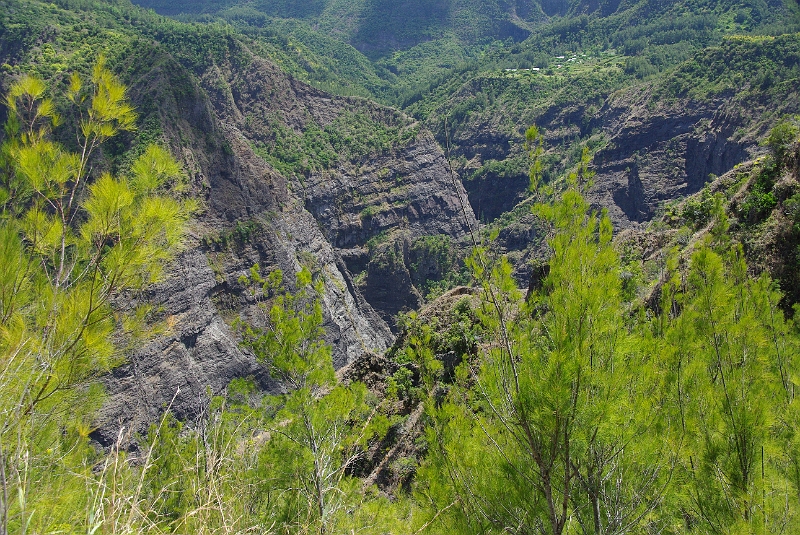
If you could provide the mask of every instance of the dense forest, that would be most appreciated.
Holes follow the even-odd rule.
[[[800,7],[779,0],[748,2],[457,2],[140,2],[175,19],[117,0],[1,0],[0,10],[0,85],[3,91],[0,192],[0,535],[22,533],[448,533],[793,533],[800,528],[800,325]],[[381,24],[397,19],[389,35]]]

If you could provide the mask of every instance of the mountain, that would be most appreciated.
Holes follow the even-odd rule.
[[[0,0],[0,92],[8,94],[0,118],[12,117],[0,135],[0,305],[0,415],[0,532],[353,533],[791,532],[800,522],[800,433],[796,384],[800,362],[800,6],[789,0],[435,0],[151,2],[165,16],[123,0]],[[82,165],[80,144],[99,123],[111,137]],[[104,65],[127,87],[126,98]],[[64,201],[81,207],[65,217]],[[139,113],[133,128],[127,100]],[[101,123],[116,113],[125,124]]]
[[[545,17],[544,9],[534,0],[493,0],[487,1],[465,0],[404,0],[396,3],[379,0],[361,0],[353,1],[327,0],[299,3],[280,0],[264,0],[253,2],[217,1],[191,2],[168,2],[161,0],[142,0],[139,5],[167,15],[192,14],[207,14],[256,20],[261,16],[302,20],[318,31],[335,36],[374,58],[387,55],[397,50],[407,49],[424,42],[454,36],[466,45],[488,40],[522,40],[530,33],[529,26]],[[561,6],[546,4],[552,15]]]
[[[310,77],[319,78],[322,72],[313,72],[322,64],[329,77],[334,70],[356,82],[367,72],[384,81],[384,85],[370,83],[371,94],[385,102],[406,105],[421,93],[465,70],[473,74],[500,64],[508,68],[545,67],[552,58],[574,51],[588,52],[590,48],[615,49],[634,59],[626,66],[638,75],[662,71],[690,57],[694,50],[720,42],[721,36],[738,33],[775,35],[799,30],[797,3],[790,0],[661,2],[652,0],[599,2],[575,0],[544,1],[442,0],[436,2],[367,0],[355,2],[325,1],[297,4],[279,1],[248,2],[244,1],[169,2],[146,0],[139,4],[186,20],[203,21],[224,20],[244,30],[288,37],[318,59],[315,66],[307,66]],[[326,50],[334,52],[341,65],[325,63]],[[373,65],[360,73],[351,70],[353,64]],[[340,44],[356,47],[346,52]]]
[[[240,315],[257,321],[255,302],[238,280],[257,263],[265,272],[277,268],[292,274],[304,266],[325,282],[324,309],[326,335],[338,368],[368,351],[383,352],[394,339],[387,325],[365,298],[376,295],[373,301],[388,321],[399,309],[397,302],[417,305],[419,297],[405,270],[405,290],[392,286],[392,302],[381,301],[381,287],[389,281],[367,276],[370,264],[368,241],[399,228],[407,241],[434,234],[460,238],[474,218],[468,208],[464,212],[458,198],[465,195],[459,183],[452,183],[443,154],[430,133],[406,115],[362,99],[333,96],[290,78],[269,59],[257,54],[258,44],[220,28],[176,24],[120,4],[86,4],[68,9],[28,0],[11,2],[2,19],[2,64],[13,73],[31,69],[56,84],[72,69],[87,69],[92,58],[84,56],[94,42],[102,43],[139,111],[139,131],[109,146],[95,165],[101,168],[123,167],[148,141],[162,142],[178,157],[190,181],[190,195],[201,200],[203,211],[192,224],[191,237],[166,281],[122,306],[148,301],[161,310],[154,320],[168,324],[167,332],[127,355],[127,362],[104,380],[110,398],[101,414],[96,439],[104,444],[114,440],[121,425],[142,432],[171,399],[174,414],[189,419],[200,412],[208,390],[219,393],[233,378],[255,376],[268,391],[279,387],[240,345],[230,320]],[[362,290],[353,280],[362,271]]]
[[[615,11],[591,10],[540,26],[530,38],[436,80],[407,99],[405,109],[433,130],[442,146],[449,143],[455,167],[463,179],[476,217],[498,229],[503,250],[511,254],[520,284],[530,275],[530,259],[540,253],[541,240],[525,205],[530,203],[527,155],[524,149],[524,132],[534,123],[544,131],[543,182],[557,181],[576,165],[585,146],[593,154],[594,186],[587,194],[595,207],[607,209],[618,229],[650,222],[670,200],[698,191],[707,181],[764,152],[759,143],[780,117],[798,114],[797,87],[797,6],[790,3],[752,4],[748,17],[738,16],[742,7],[732,3],[693,4],[620,3]]]
[[[561,60],[565,64],[557,69],[496,71],[471,79],[426,113],[425,122],[435,129],[440,140],[449,136],[476,213],[490,222],[512,208],[526,193],[527,175],[521,137],[528,124],[536,124],[543,128],[552,156],[546,178],[554,177],[574,163],[585,143],[593,150],[597,174],[593,200],[609,209],[618,226],[649,220],[661,201],[697,191],[707,181],[710,174],[721,175],[735,165],[753,157],[760,151],[759,143],[777,117],[798,113],[796,79],[798,64],[797,34],[774,37],[725,39],[720,45],[700,50],[690,60],[663,75],[642,80],[625,78],[623,57],[610,53],[576,54]],[[448,119],[448,133],[444,129],[444,119]]]
[[[192,236],[168,280],[133,301],[154,303],[168,331],[127,356],[128,362],[104,380],[111,397],[103,413],[96,439],[108,444],[121,424],[143,430],[180,389],[172,409],[183,419],[201,413],[207,390],[218,393],[235,377],[255,376],[266,391],[280,388],[240,345],[233,318],[256,319],[255,303],[238,279],[254,265],[294,273],[303,266],[325,281],[324,326],[337,368],[390,346],[399,312],[413,310],[456,283],[468,281],[461,262],[470,231],[478,231],[478,220],[498,232],[497,247],[508,254],[520,285],[529,283],[532,259],[542,255],[544,236],[531,214],[524,132],[533,123],[544,131],[544,181],[554,185],[577,164],[584,146],[590,148],[595,178],[588,197],[595,207],[607,209],[618,229],[643,227],[671,202],[701,190],[711,176],[723,174],[764,152],[760,142],[780,117],[798,113],[798,5],[788,2],[515,2],[372,2],[147,4],[182,16],[188,23],[162,17],[122,1],[59,0],[56,4],[29,0],[5,0],[0,18],[0,59],[3,89],[22,72],[35,73],[56,86],[72,71],[87,73],[100,50],[130,89],[130,95],[140,114],[140,130],[113,141],[95,163],[96,169],[123,170],[148,141],[163,143],[179,159],[204,210],[192,224]]]

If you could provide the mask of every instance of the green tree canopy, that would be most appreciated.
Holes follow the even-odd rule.
[[[2,152],[3,164],[0,179],[0,416],[0,465],[3,490],[0,520],[6,530],[50,531],[60,522],[70,522],[86,508],[68,505],[86,494],[60,485],[86,485],[63,474],[86,469],[82,459],[91,453],[84,442],[91,429],[92,414],[102,398],[96,378],[123,360],[112,338],[127,316],[113,309],[112,299],[160,279],[166,265],[181,245],[185,224],[194,209],[194,203],[177,199],[168,191],[180,185],[180,168],[165,149],[154,145],[147,148],[124,175],[115,177],[105,173],[98,177],[91,173],[92,157],[102,142],[123,130],[135,129],[136,114],[127,100],[125,88],[99,60],[88,83],[74,75],[65,94],[79,123],[70,126],[77,135],[78,152],[72,152],[51,139],[52,130],[61,123],[44,81],[25,75],[13,83],[6,99],[9,116]],[[59,507],[43,505],[52,492],[65,494]]]

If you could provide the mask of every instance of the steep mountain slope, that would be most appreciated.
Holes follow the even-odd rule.
[[[478,56],[463,46],[471,40],[461,37],[457,47],[440,40],[417,44],[394,42],[388,47],[397,52],[378,61],[376,73],[395,89],[375,89],[385,98],[398,99],[433,131],[442,146],[450,136],[457,169],[466,180],[474,213],[489,222],[509,210],[526,195],[528,165],[522,153],[522,134],[531,123],[544,127],[551,150],[545,178],[557,177],[576,161],[582,143],[599,152],[594,163],[600,167],[594,201],[609,208],[620,226],[648,220],[662,200],[694,191],[712,174],[720,174],[752,153],[756,139],[765,132],[757,113],[746,113],[729,124],[718,117],[711,133],[703,132],[704,124],[720,114],[737,114],[740,102],[713,85],[725,84],[730,92],[745,92],[757,99],[759,91],[769,92],[771,85],[792,80],[793,59],[779,60],[784,44],[743,45],[743,41],[724,40],[725,35],[780,33],[800,29],[800,11],[796,3],[777,0],[667,3],[642,0],[635,2],[548,2],[540,6],[503,4],[500,8],[491,2],[450,4],[450,13],[469,13],[462,23],[478,12],[496,22],[502,20],[507,8],[533,16],[530,39],[512,46],[486,49]],[[379,2],[350,4],[351,15],[324,19],[342,6],[331,1],[295,11],[277,2],[252,4],[216,2],[203,8],[220,14],[237,12],[244,22],[254,12],[313,21],[316,28],[351,41],[369,9],[396,9],[391,27],[414,24],[413,1],[388,8]],[[672,72],[686,60],[703,71],[700,93],[674,95],[672,90],[651,89],[672,84]],[[780,109],[782,113],[793,113],[792,99],[772,93],[758,105],[747,104],[746,110]],[[748,140],[721,141],[721,131],[730,132],[750,128]],[[643,115],[662,107],[633,132],[626,118]],[[314,32],[310,28],[294,35],[307,43]],[[710,46],[727,56],[714,58],[703,51]],[[694,162],[694,151],[707,160],[711,150],[714,161]],[[677,139],[696,129],[694,142]],[[675,75],[685,81],[695,75],[684,70]],[[726,73],[725,62],[741,54]],[[628,154],[621,153],[630,142],[637,147]],[[661,133],[648,133],[647,121]],[[748,85],[748,71],[758,80]],[[686,168],[684,177],[674,169]]]
[[[167,144],[190,178],[190,194],[202,200],[204,210],[192,225],[192,236],[166,281],[139,296],[120,296],[120,307],[146,301],[157,307],[153,320],[162,333],[142,346],[131,348],[127,363],[104,380],[110,395],[94,436],[103,444],[115,440],[120,429],[140,433],[168,405],[182,419],[199,415],[210,393],[221,391],[232,378],[253,375],[267,391],[280,388],[238,343],[239,336],[230,324],[238,316],[258,323],[257,301],[238,279],[257,263],[264,273],[277,267],[290,275],[304,266],[325,283],[323,303],[327,341],[333,346],[334,363],[339,367],[367,352],[382,352],[394,339],[388,328],[358,290],[338,248],[363,247],[370,238],[402,225],[410,236],[445,234],[457,238],[465,232],[459,198],[465,192],[450,181],[443,155],[429,134],[406,116],[360,99],[335,97],[294,80],[226,29],[189,27],[170,23],[170,36],[163,45],[151,39],[164,30],[161,21],[131,8],[111,6],[104,12],[91,6],[69,11],[33,1],[16,1],[1,22],[4,28],[26,36],[35,45],[27,49],[4,46],[1,60],[12,73],[33,69],[57,84],[72,65],[87,68],[79,28],[93,26],[97,41],[113,44],[109,61],[119,71],[140,114],[138,132],[114,141],[95,164],[98,169],[122,167],[150,140]],[[295,159],[294,144],[307,142],[314,148]],[[130,19],[120,24],[108,19],[121,9]],[[361,218],[360,213],[373,206],[372,218]],[[42,16],[30,20],[26,14],[35,11]],[[318,134],[314,139],[303,139],[309,131]],[[320,154],[328,155],[323,165],[318,162]]]
[[[436,293],[459,280],[459,240],[478,226],[473,213],[499,230],[498,246],[512,257],[519,282],[526,283],[542,238],[527,207],[528,163],[522,144],[525,129],[535,122],[545,131],[545,181],[555,181],[575,164],[584,145],[594,153],[595,185],[588,195],[596,206],[607,208],[618,227],[635,227],[655,217],[665,202],[700,190],[711,174],[720,175],[760,152],[759,142],[778,117],[800,111],[797,87],[800,53],[797,34],[722,38],[725,31],[768,30],[779,16],[798,12],[782,2],[748,4],[745,15],[733,2],[692,6],[646,2],[542,4],[546,15],[566,14],[563,18],[537,28],[526,43],[494,48],[407,99],[409,115],[362,98],[334,96],[285,74],[287,70],[301,76],[335,38],[318,40],[312,55],[286,35],[303,35],[306,43],[317,38],[307,22],[281,21],[272,34],[252,27],[246,36],[223,24],[185,24],[165,19],[122,2],[5,0],[0,20],[0,55],[5,83],[22,72],[34,72],[57,84],[72,70],[87,72],[97,51],[103,49],[126,83],[141,114],[139,131],[114,141],[95,164],[97,169],[124,169],[147,141],[161,141],[180,158],[191,181],[191,193],[204,201],[205,210],[194,223],[192,239],[174,271],[179,275],[144,295],[125,298],[153,302],[159,311],[153,321],[165,325],[163,335],[131,353],[129,363],[106,380],[111,396],[97,437],[107,443],[121,424],[140,431],[179,392],[172,405],[178,416],[190,418],[202,411],[207,386],[217,393],[234,377],[254,375],[266,390],[279,388],[253,359],[239,348],[232,320],[238,316],[258,322],[257,300],[238,279],[255,264],[292,273],[305,266],[325,282],[325,327],[337,367],[392,344],[396,313],[422,306],[424,293]],[[310,4],[298,17],[324,19],[345,3]],[[343,55],[354,62],[335,79],[346,82],[366,59],[339,41]],[[364,89],[381,74],[393,80],[388,59],[352,86]],[[401,53],[408,64],[442,43],[429,40]],[[465,178],[466,191],[450,173],[441,148],[450,140],[455,169]],[[377,2],[348,4],[348,9],[389,8]],[[440,4],[452,8],[472,14],[479,4]],[[409,46],[411,39],[384,42],[387,47]],[[524,4],[498,4],[501,14]],[[337,21],[362,21],[363,12]]]
[[[255,2],[217,0],[202,2],[165,2],[161,0],[141,0],[138,4],[181,19],[202,22],[223,21],[267,41],[282,41],[289,56],[298,50],[307,61],[295,62],[295,74],[336,93],[369,96],[396,105],[435,77],[443,75],[455,67],[478,57],[486,47],[525,39],[534,25],[547,18],[535,0],[504,1],[492,0],[444,0],[433,2],[410,0],[391,2],[380,0],[341,1],[333,0],[299,4],[274,0]]]
[[[670,202],[648,225],[625,230],[616,237],[620,250],[627,251],[629,266],[639,264],[630,271],[634,277],[651,283],[642,296],[653,308],[657,307],[664,276],[663,266],[670,255],[678,255],[679,265],[683,270],[695,249],[710,239],[720,239],[731,249],[740,245],[747,258],[751,275],[756,276],[766,273],[780,289],[783,296],[781,305],[788,317],[797,313],[792,310],[800,300],[800,287],[798,283],[800,260],[800,144],[797,137],[800,130],[796,121],[781,121],[788,135],[782,139],[773,139],[768,153],[736,166],[728,172],[705,185],[702,190],[683,199]]]
[[[796,35],[786,35],[774,42],[768,36],[799,30],[798,6],[792,2],[665,2],[572,2],[566,17],[537,27],[530,38],[523,43],[493,52],[408,96],[406,109],[430,127],[443,145],[449,136],[476,213],[489,222],[513,207],[525,195],[527,163],[521,151],[524,131],[533,123],[544,128],[552,152],[545,166],[545,179],[557,177],[576,161],[583,143],[599,153],[594,161],[599,166],[598,187],[616,189],[627,177],[610,178],[617,186],[603,186],[605,169],[615,157],[607,151],[609,143],[621,148],[628,145],[618,121],[627,114],[630,118],[652,116],[651,126],[662,133],[643,132],[634,151],[644,153],[658,146],[649,143],[675,129],[673,118],[682,124],[673,135],[684,135],[687,127],[720,112],[729,103],[731,112],[739,117],[733,129],[753,127],[763,135],[764,112],[794,113],[793,101]],[[692,154],[685,158],[672,148],[657,173],[667,177],[687,162],[695,181],[705,182],[709,173],[719,174],[746,156],[741,151],[722,165],[694,164]],[[632,192],[602,194],[602,204],[611,207],[619,224],[647,219],[657,202],[644,207]],[[757,100],[736,111],[746,97]],[[738,151],[739,139],[726,151]],[[745,143],[754,144],[758,134]],[[638,178],[631,176],[633,190]]]
[[[592,149],[597,173],[592,198],[599,206],[608,207],[615,222],[622,227],[649,219],[662,201],[699,190],[711,174],[720,175],[758,152],[758,142],[779,116],[800,112],[796,82],[800,61],[797,34],[777,37],[726,39],[717,47],[707,48],[669,74],[642,82],[626,80],[631,85],[625,88],[624,59],[611,54],[587,55],[576,54],[561,60],[567,65],[551,71],[495,71],[468,81],[436,108],[426,112],[426,121],[444,142],[444,118],[448,119],[449,136],[476,213],[490,221],[509,210],[527,194],[527,163],[522,150],[522,133],[530,123],[542,127],[552,156],[546,156],[546,179],[553,179],[576,162],[583,144]]]
[[[50,348],[7,319],[0,330],[5,378],[0,479],[11,491],[0,496],[0,531],[382,533],[791,531],[800,522],[800,436],[795,384],[800,357],[800,36],[796,8],[784,1],[551,1],[542,4],[548,24],[530,25],[533,38],[470,48],[457,35],[435,38],[436,10],[444,7],[496,4],[404,2],[386,8],[430,13],[432,27],[410,16],[379,47],[409,47],[375,63],[330,34],[322,38],[309,23],[339,12],[337,27],[358,37],[361,18],[373,1],[233,4],[220,16],[249,18],[259,6],[302,18],[242,22],[246,32],[204,15],[187,24],[132,7],[126,0],[0,0],[0,90],[28,72],[45,78],[59,107],[73,70],[87,77],[99,52],[129,88],[140,128],[115,137],[89,162],[95,178],[106,171],[122,176],[151,141],[164,146],[182,162],[175,196],[192,196],[200,206],[169,278],[140,291],[113,295],[115,311],[144,310],[148,330],[137,337],[108,310],[98,319],[110,327],[94,339],[125,354],[125,363],[103,377],[107,399],[94,384],[97,367],[81,358],[50,358]],[[59,247],[29,231],[55,227],[46,207],[3,223],[5,292],[23,295],[32,330],[55,332],[33,277],[18,276],[31,250]],[[24,151],[0,150],[0,194],[27,208]],[[550,187],[529,191],[530,148],[523,138],[533,122],[544,132],[543,181]],[[319,309],[306,294],[282,295],[282,288],[252,284],[254,273],[284,272],[287,293],[298,288],[293,276],[320,283]],[[338,86],[347,95],[380,89],[407,103],[405,112],[354,96],[334,95],[298,78]],[[96,251],[114,251],[121,232],[80,232]],[[53,136],[73,151],[78,113],[67,113]],[[101,214],[116,213],[128,186],[123,178]],[[474,54],[435,81],[436,62]],[[90,338],[91,312],[67,334]],[[50,344],[58,352],[91,352],[78,343]],[[139,168],[132,190],[149,188]],[[104,269],[72,269],[109,279]],[[28,175],[34,190],[48,172]]]
[[[543,9],[535,0],[498,1],[454,0],[405,0],[398,2],[389,2],[382,0],[365,0],[345,2],[333,0],[298,3],[279,0],[263,0],[255,2],[242,2],[221,0],[198,2],[168,2],[161,0],[139,0],[138,4],[168,15],[189,14],[223,14],[227,9],[241,13],[245,9],[272,17],[298,19],[306,21],[321,31],[335,35],[372,57],[379,57],[400,49],[407,49],[422,42],[453,35],[467,45],[486,39],[524,39],[529,34],[528,25],[545,17]],[[548,3],[551,13],[553,7]]]

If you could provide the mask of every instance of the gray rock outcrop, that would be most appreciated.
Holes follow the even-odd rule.
[[[259,143],[273,135],[272,128],[285,128],[300,133],[311,123],[324,127],[343,113],[361,113],[375,121],[411,121],[397,112],[363,100],[333,97],[288,77],[275,66],[233,41],[229,62],[188,70],[157,45],[142,61],[128,67],[130,91],[145,123],[159,125],[174,154],[178,154],[191,181],[191,194],[202,201],[203,210],[192,223],[185,250],[177,257],[168,279],[134,298],[127,297],[127,307],[144,301],[154,306],[162,333],[126,353],[127,362],[103,379],[110,397],[99,415],[94,439],[110,445],[122,431],[126,439],[137,440],[168,406],[179,419],[200,417],[211,395],[220,394],[234,377],[252,377],[263,390],[277,392],[282,387],[270,377],[266,367],[240,345],[240,337],[231,324],[236,317],[256,323],[264,321],[257,299],[238,281],[257,263],[263,272],[281,268],[290,284],[303,265],[324,281],[323,308],[326,341],[332,346],[334,365],[339,368],[367,353],[382,353],[395,340],[389,327],[359,290],[345,260],[364,253],[367,240],[380,233],[401,227],[412,235],[442,234],[459,237],[475,222],[471,212],[460,209],[466,195],[459,183],[453,184],[442,153],[429,133],[420,130],[406,145],[342,160],[336,167],[315,171],[306,177],[284,176],[254,152]],[[409,299],[395,288],[395,300],[405,303]]]

